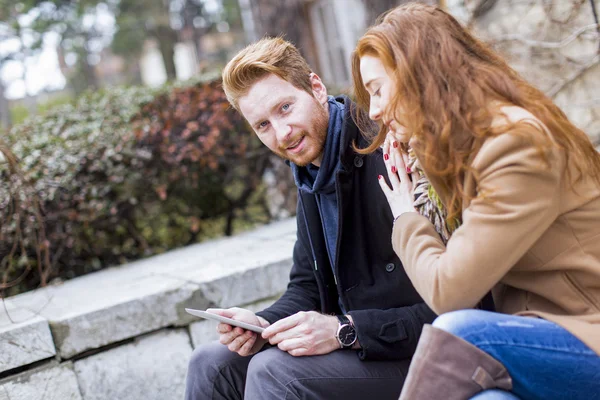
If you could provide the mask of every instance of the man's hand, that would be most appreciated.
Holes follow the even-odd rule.
[[[219,340],[221,344],[227,345],[229,350],[243,356],[248,356],[256,353],[268,342],[254,332],[245,330],[239,327],[234,327],[228,324],[222,323],[218,323],[217,330],[220,335]],[[266,328],[270,324],[265,320],[257,316],[251,311],[244,309],[235,307],[228,309],[217,309],[215,308],[207,309],[208,312],[251,324]]]
[[[324,315],[313,311],[308,312],[300,312],[276,322],[269,327],[262,333],[262,337],[269,340],[272,345],[276,345],[282,350],[287,352],[293,356],[319,355],[326,354],[341,348],[336,336],[337,330],[339,325],[338,320],[335,316]]]

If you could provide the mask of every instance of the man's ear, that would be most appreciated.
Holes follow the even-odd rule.
[[[320,103],[324,105],[327,103],[328,99],[327,89],[320,78],[316,73],[310,73],[310,82],[312,91],[314,96]]]

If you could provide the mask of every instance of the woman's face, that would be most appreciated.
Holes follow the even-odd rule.
[[[404,143],[409,143],[411,136],[401,124],[392,119],[393,112],[389,109],[391,100],[394,94],[394,83],[386,68],[379,58],[374,56],[366,55],[360,59],[360,71],[363,83],[366,90],[370,96],[370,103],[369,116],[372,120],[382,122],[388,129],[388,139],[392,139]]]

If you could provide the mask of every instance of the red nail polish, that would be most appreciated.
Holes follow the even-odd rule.
[[[392,173],[396,173],[397,172],[397,168],[394,166],[392,166],[391,169]]]
[[[393,147],[396,148],[398,147],[398,144],[395,140],[393,143]]]
[[[378,175],[378,179],[380,180],[384,177],[382,175]]]
[[[384,154],[384,160],[388,161],[387,160],[389,159],[389,155],[388,154]]]
[[[406,172],[410,174],[411,172],[412,174],[412,171],[410,167],[406,167]]]

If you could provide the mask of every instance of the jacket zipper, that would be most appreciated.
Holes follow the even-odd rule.
[[[309,240],[309,244],[311,249],[311,253],[313,257],[314,269],[316,271],[318,271],[318,267],[317,260],[312,241],[310,233],[310,230],[306,215],[306,211],[304,205],[301,193],[299,189],[298,194],[299,200],[302,208],[304,220],[307,232],[307,236]]]

